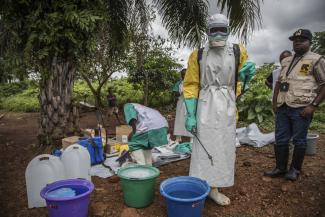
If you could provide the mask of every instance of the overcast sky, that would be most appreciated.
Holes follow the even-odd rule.
[[[262,65],[263,63],[278,62],[278,55],[284,50],[292,50],[292,43],[287,39],[291,34],[299,28],[305,28],[309,29],[313,32],[325,31],[325,0],[264,0],[264,2],[261,6],[262,22],[262,27],[254,32],[249,41],[247,47],[250,59],[256,62],[257,65]],[[158,19],[153,26],[154,33],[159,34],[165,37],[169,37],[167,31],[162,27],[161,23]],[[186,66],[188,57],[191,50],[188,48],[184,48],[179,50],[178,56],[184,66]],[[210,0],[211,3],[210,14],[218,12],[216,5]],[[235,37],[231,37],[230,40],[236,42]]]

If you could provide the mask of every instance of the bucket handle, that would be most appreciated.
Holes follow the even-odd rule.
[[[45,156],[42,157],[41,158],[40,156],[39,161],[48,160],[49,160],[49,157]]]

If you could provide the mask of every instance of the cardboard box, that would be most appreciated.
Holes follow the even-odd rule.
[[[94,137],[95,135],[95,130],[93,129],[81,129],[82,133],[86,136],[90,137]],[[105,139],[106,137],[106,129],[104,128],[100,125],[100,127],[99,125],[101,131],[101,135],[100,136]]]
[[[119,125],[121,126],[116,126],[116,141],[121,142],[122,142],[122,136],[125,135],[123,136],[128,136],[132,131],[132,127],[128,125]]]
[[[79,136],[70,136],[72,137],[67,137],[62,139],[62,148],[65,149],[69,146],[78,142],[79,140]]]

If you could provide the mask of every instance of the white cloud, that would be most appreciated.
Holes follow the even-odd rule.
[[[325,5],[325,1],[321,0],[265,0],[261,10],[263,22],[262,28],[254,33],[247,46],[248,51],[251,59],[255,61],[259,65],[264,63],[277,62],[279,54],[284,50],[292,50],[292,42],[288,38],[295,31],[300,28],[310,29],[312,32],[325,31],[325,15],[324,11]]]

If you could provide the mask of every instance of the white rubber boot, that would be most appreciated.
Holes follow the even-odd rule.
[[[236,135],[236,140],[235,147],[240,147],[241,145],[237,136]]]
[[[144,150],[141,149],[131,152],[131,156],[134,161],[138,164],[142,165],[146,165],[146,161],[144,153]]]
[[[211,190],[209,194],[209,197],[219,205],[224,206],[226,206],[230,204],[230,199],[228,197],[223,194],[219,192],[217,188],[211,188]]]
[[[146,165],[152,166],[152,154],[151,150],[143,150],[144,155],[145,159]]]

